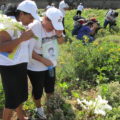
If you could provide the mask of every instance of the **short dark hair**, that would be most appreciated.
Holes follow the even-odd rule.
[[[92,21],[88,21],[86,24],[86,26],[92,26],[94,22]]]
[[[118,12],[116,12],[112,15],[115,17],[118,17]]]
[[[4,11],[4,14],[8,16],[15,16],[16,18],[19,17],[21,11],[22,12],[25,14],[30,14],[23,11],[17,10],[17,6],[18,5],[9,3]]]
[[[20,10],[16,10],[15,18],[16,16],[16,18],[19,17],[20,13],[22,12],[26,15],[32,15],[30,13],[26,13],[26,12]]]
[[[4,14],[8,16],[15,16],[16,15],[17,5],[15,4],[9,3],[6,7],[5,11],[4,9]]]

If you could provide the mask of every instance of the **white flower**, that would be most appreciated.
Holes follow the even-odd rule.
[[[85,105],[89,105],[89,102],[85,99],[81,102],[84,103]]]
[[[94,100],[97,102],[98,100],[100,104],[107,104],[109,102],[106,100],[102,99],[102,98],[99,94],[98,97]]]
[[[93,101],[89,100],[91,101],[88,101],[85,99],[81,101],[79,100],[81,99],[77,99],[78,103],[79,104],[80,104],[82,108],[88,111],[90,111],[90,113],[93,112],[95,114],[97,114],[105,116],[106,115],[106,111],[111,110],[112,110],[112,108],[109,104],[108,106],[108,101],[103,99],[102,98],[99,94],[98,97]]]
[[[106,114],[106,112],[102,110],[99,109],[95,109],[94,112],[96,114],[105,116]]]
[[[82,103],[84,102],[79,100],[81,99],[77,99],[77,103],[80,105],[81,105],[82,108],[86,110],[87,109],[89,108],[85,107],[87,106]]]
[[[0,14],[0,31],[8,29],[19,30],[21,31],[26,29],[25,28],[21,23],[16,21],[16,20],[9,17],[5,15]]]
[[[112,110],[112,107],[109,105],[107,104],[102,107],[107,110]]]
[[[93,104],[94,102],[90,100],[88,103],[88,106],[93,106]]]
[[[77,103],[80,104],[82,103],[78,97],[77,99]]]

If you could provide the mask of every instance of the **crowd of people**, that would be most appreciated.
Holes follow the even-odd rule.
[[[84,39],[85,40],[84,36],[87,36],[88,38],[88,42],[91,42],[95,40],[95,36],[100,28],[106,28],[109,24],[109,30],[111,30],[113,26],[116,26],[116,19],[118,16],[118,12],[115,12],[117,11],[111,9],[109,10],[108,11],[105,16],[105,18],[103,26],[100,25],[99,21],[95,18],[88,19],[84,18],[81,14],[84,8],[84,7],[81,2],[79,6],[78,4],[77,12],[75,16],[73,17],[74,23],[74,27],[72,31],[72,35],[75,36],[76,36],[77,39],[82,40],[83,43],[85,43]]]
[[[45,10],[45,14],[42,19],[38,16],[38,8],[35,2],[31,0],[25,0],[17,5],[9,4],[2,10],[4,14],[17,21],[22,23],[27,29],[24,31],[17,30],[17,32],[12,29],[13,28],[0,31],[0,70],[2,81],[2,83],[5,95],[5,107],[3,113],[3,120],[11,120],[12,112],[15,111],[17,112],[17,116],[19,120],[26,120],[30,119],[24,112],[22,107],[24,102],[28,100],[28,80],[27,76],[28,76],[32,86],[32,92],[33,100],[35,104],[36,108],[36,112],[41,119],[46,119],[46,115],[45,115],[43,107],[41,103],[41,100],[44,90],[48,99],[54,93],[56,76],[56,70],[58,55],[58,44],[62,44],[64,42],[64,38],[66,34],[64,28],[65,24],[64,22],[66,10],[69,10],[69,5],[63,0],[59,4],[59,8],[56,8],[54,3],[49,3]],[[91,20],[87,20],[82,16],[82,12],[84,9],[83,3],[80,3],[77,8],[76,14],[73,19],[75,22],[73,32],[72,30],[72,35],[76,35],[76,38],[84,41],[84,35],[88,36],[90,42],[94,41],[94,37],[100,27],[99,22],[94,18],[89,19]],[[114,25],[116,25],[116,18],[119,14],[113,10],[107,12],[104,24],[105,29],[109,23],[110,29]],[[12,58],[8,57],[12,54],[13,56]],[[2,25],[0,22],[0,29]],[[37,40],[35,39],[37,36]]]
[[[71,32],[74,37],[75,35],[78,40],[82,40],[84,44],[84,36],[87,36],[89,40],[89,42],[91,42],[95,40],[95,36],[100,28],[106,28],[109,24],[109,30],[113,29],[111,28],[115,26],[116,26],[116,19],[118,16],[118,12],[115,12],[117,11],[111,9],[106,12],[108,13],[106,13],[104,22],[103,27],[101,24],[100,26],[99,20],[98,20],[95,18],[89,18],[91,19],[84,18],[84,16],[82,14],[83,10],[84,12],[84,7],[83,3],[81,3],[77,6],[76,10],[76,14],[73,18],[74,22],[74,26],[72,32]],[[63,16],[63,24],[65,27],[64,22],[64,21],[66,10],[69,10],[70,8],[70,7],[67,1],[65,0],[61,0],[61,2],[59,4],[59,8],[63,14],[64,18]],[[54,3],[51,3],[51,7],[53,7],[52,4],[54,4],[54,8],[55,6],[55,4]],[[63,32],[65,36],[65,29]]]

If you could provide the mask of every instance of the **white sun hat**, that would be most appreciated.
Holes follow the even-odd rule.
[[[22,2],[18,5],[17,10],[18,10],[28,13],[32,15],[34,19],[39,20],[41,20],[40,16],[38,14],[38,9],[36,3],[33,1],[27,0]]]
[[[46,16],[51,20],[53,27],[57,30],[64,30],[63,23],[62,24],[63,17],[62,12],[58,9],[54,7],[50,8],[46,11]]]

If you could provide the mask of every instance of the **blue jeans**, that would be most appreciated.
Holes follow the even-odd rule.
[[[109,28],[111,28],[111,26],[115,26],[116,24],[116,22],[112,22],[112,21],[105,20],[104,23],[104,25],[103,25],[105,29],[109,23]]]

